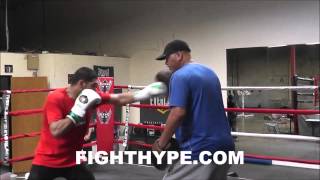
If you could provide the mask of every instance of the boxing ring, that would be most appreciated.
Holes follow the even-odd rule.
[[[284,177],[292,179],[319,179],[320,161],[320,137],[285,134],[271,134],[259,133],[237,132],[231,132],[233,136],[237,136],[236,149],[245,151],[245,165],[233,165],[231,171],[237,172],[229,175],[229,179],[279,179]],[[132,108],[157,109],[170,109],[165,105],[131,104],[125,106],[125,117],[123,121],[115,121],[114,116],[114,107],[110,105],[104,108],[98,107],[97,122],[89,124],[89,127],[96,128],[97,134],[97,140],[83,145],[86,147],[97,146],[98,150],[110,151],[116,149],[126,150],[129,146],[139,148],[142,150],[150,150],[152,145],[139,141],[130,140],[129,128],[151,129],[155,131],[162,131],[164,126],[129,123],[130,117],[130,112]],[[55,89],[34,89],[32,90],[23,90],[3,91],[4,113],[3,121],[4,127],[4,133],[0,138],[0,142],[5,150],[3,160],[0,161],[0,166],[9,165],[13,163],[33,159],[33,155],[28,155],[21,157],[9,158],[9,142],[17,139],[33,137],[39,136],[41,132],[37,132],[9,135],[9,116],[25,116],[42,113],[43,109],[22,110],[9,112],[10,98],[13,95],[18,93],[41,92],[49,92]],[[159,171],[151,166],[129,164],[121,165],[112,165],[108,164],[104,166],[94,165],[89,167],[94,173],[96,179],[123,179],[123,177],[131,177],[134,179],[161,179],[164,173],[163,171]],[[234,112],[263,114],[270,113],[277,114],[304,115],[311,115],[320,114],[320,110],[300,109],[283,109],[261,108],[242,108],[225,108],[226,112]],[[303,90],[311,90],[318,95],[318,86],[286,86],[284,87],[226,87],[221,90],[237,90],[241,91],[250,90],[288,90],[292,91]],[[114,86],[112,78],[106,78],[110,83],[109,92],[113,92],[113,89],[126,89],[129,91],[143,88],[143,86]],[[122,136],[115,137],[114,129],[120,129],[124,132]],[[278,144],[272,148],[271,144]],[[109,130],[107,134],[105,130]]]

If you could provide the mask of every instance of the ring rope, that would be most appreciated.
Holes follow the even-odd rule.
[[[320,165],[320,160],[308,160],[292,158],[283,157],[273,156],[262,155],[250,154],[245,154],[244,156],[248,158],[264,159],[268,160],[272,160],[285,161],[301,163],[310,164],[315,164]],[[128,144],[135,145],[147,148],[152,148],[152,146],[151,144],[147,144],[135,141],[129,141]],[[114,143],[122,143],[122,140],[115,140]]]
[[[24,89],[20,90],[2,90],[1,92],[4,94],[12,94],[25,93],[40,92],[49,92],[55,90],[56,88],[52,89],[34,89],[22,90]]]
[[[319,110],[298,110],[288,109],[284,110],[280,109],[267,109],[247,108],[243,109],[239,108],[226,108],[226,111],[245,112],[267,113],[271,113],[290,114],[319,114]],[[273,138],[294,139],[298,140],[319,141],[319,138],[315,137],[311,137],[294,135],[285,135],[273,134],[275,135],[269,134],[248,133],[242,132],[232,132],[236,135],[237,134],[243,136],[247,136],[254,137],[259,136],[257,137]],[[25,110],[11,112],[7,113],[13,116],[26,115],[31,114],[38,113],[42,112],[42,109],[37,109],[35,110],[29,110],[23,111]],[[132,104],[129,106],[133,107],[150,108],[168,108],[168,106],[160,106],[141,104]],[[152,128],[152,126],[146,125],[134,125],[130,123],[130,126],[150,128]],[[161,130],[162,128],[158,126],[157,126],[153,128]],[[25,133],[24,135],[23,133],[22,137],[26,137]]]
[[[148,128],[162,131],[163,129],[164,131],[164,127],[151,125],[146,125],[140,124],[128,123],[129,126],[133,127],[142,128],[146,128],[146,129]],[[125,123],[115,122],[114,121],[114,125],[126,126],[125,125]]]
[[[40,132],[31,132],[31,133],[15,134],[17,135],[8,136],[4,136],[0,138],[0,143],[5,141],[17,139],[28,137],[35,137],[40,135],[42,133]],[[91,123],[90,125],[89,123],[89,128],[91,127],[95,127],[96,125],[95,123]]]
[[[259,155],[251,154],[244,154],[245,158],[261,159],[270,160],[284,161],[301,163],[310,164],[314,164],[319,165],[320,163],[320,161],[318,160],[307,160],[291,158],[282,157],[272,156]],[[30,160],[34,158],[34,156],[32,155],[30,156],[25,156],[13,158],[6,161],[0,161],[0,165],[7,163],[11,164],[12,163],[21,161]],[[128,141],[128,144],[131,145],[135,145],[147,148],[151,148],[153,146],[150,144],[145,144],[140,142],[134,141]],[[98,142],[94,141],[90,143],[88,143],[83,145],[83,147],[88,147],[98,144],[96,143]],[[114,143],[121,144],[123,143],[123,140],[115,140]]]
[[[42,113],[43,111],[42,107],[41,109],[24,110],[20,110],[9,112],[8,115],[15,116],[31,115],[33,114]]]
[[[308,160],[292,158],[283,157],[273,156],[262,155],[250,154],[245,154],[245,157],[252,158],[263,159],[274,160],[285,161],[294,162],[310,164],[318,164],[318,165],[320,164],[320,160]]]
[[[300,109],[281,109],[263,108],[225,108],[225,111],[240,112],[260,113],[266,113],[285,114],[320,114],[320,110],[316,110]],[[144,108],[155,109],[169,109],[169,106],[163,105],[158,105],[140,104],[130,104],[130,107]]]
[[[142,143],[143,142],[131,141],[126,142],[130,145],[135,145],[140,146],[146,148],[151,148],[152,146],[153,145]],[[114,143],[118,144],[122,144],[123,142],[123,140],[121,139],[117,139],[119,140],[114,140]]]
[[[26,161],[26,160],[30,160],[34,158],[34,155],[31,155],[27,156],[22,156],[6,160],[7,161],[0,161],[0,165],[5,164],[11,164],[15,162]],[[97,144],[96,141],[94,141],[89,143],[83,144],[83,147],[90,147]]]
[[[314,90],[319,89],[319,86],[228,86],[226,87],[222,87],[221,90],[296,90],[294,91],[301,90]],[[1,90],[0,92],[2,92],[4,94],[13,94],[20,93],[39,92],[48,92],[54,90],[58,88],[52,88],[50,89],[39,89],[19,90]],[[119,89],[142,89],[147,86],[143,86],[125,85],[115,85],[114,88]]]
[[[302,90],[312,90],[320,88],[317,86],[237,86],[235,87],[222,87],[221,90],[291,90],[295,91]]]
[[[126,106],[125,125],[124,123],[125,128],[124,131],[124,135],[123,144],[122,144],[126,149],[128,141],[128,136],[129,132],[128,134],[129,128],[129,120],[130,108],[128,103]]]
[[[241,112],[260,113],[265,113],[284,114],[302,114],[307,115],[316,114],[320,114],[320,110],[299,109],[280,109],[262,108],[225,108],[225,111],[237,112]],[[35,114],[43,112],[43,109],[34,109],[30,110],[20,110],[16,111],[8,112],[8,115],[14,116],[18,116]],[[144,108],[153,109],[169,109],[169,106],[161,105],[157,105],[139,104],[130,104],[130,107]]]
[[[319,114],[319,111],[315,110],[298,110],[288,109],[284,110],[276,109],[263,109],[247,108],[243,109],[239,108],[226,108],[226,111],[243,112],[269,113],[293,114]],[[232,87],[222,88],[222,90],[244,90],[242,89],[251,90],[281,90],[288,89],[293,90],[312,89],[316,90],[320,87],[317,86],[285,86],[281,87]],[[42,109],[36,109],[34,110],[24,110],[11,112],[5,111],[5,118],[9,115],[14,116],[25,115],[39,113],[43,111]],[[8,91],[10,90],[1,91],[5,95],[9,95],[9,98],[4,99],[8,101],[10,99],[10,94],[18,93],[35,92],[46,92],[51,91],[56,89],[36,89],[34,90],[18,90]],[[32,134],[27,134],[17,135],[10,138],[12,139],[27,137],[31,137],[39,135],[37,132]],[[15,158],[4,162],[10,162],[8,163],[31,159],[34,157],[32,156],[26,156],[28,157]],[[147,108],[166,109],[169,107],[163,106],[158,106],[152,107],[152,105],[140,105],[143,108]],[[147,145],[140,143],[129,141],[126,140],[128,144],[136,145],[140,145],[144,147],[151,147],[151,145]],[[244,134],[240,134],[245,136],[258,137],[251,134],[259,135],[256,133],[246,133]],[[139,89],[143,88],[143,86],[126,86],[132,89]],[[262,135],[268,135],[273,138],[279,138],[280,135],[266,134],[259,134]],[[294,137],[291,136],[296,136],[298,135],[285,135],[284,139],[286,139],[290,136],[289,140]],[[120,87],[115,86],[115,88],[125,88],[125,86],[118,86]],[[96,142],[93,142],[85,147],[96,144]],[[139,105],[129,105],[132,107],[138,107]],[[302,140],[306,140],[304,136],[300,136]],[[319,141],[319,138],[311,140],[314,141]],[[1,138],[1,140],[9,137],[7,136],[3,137],[5,138]],[[243,132],[232,132],[238,134]],[[162,129],[161,127],[157,127],[158,129]],[[127,127],[130,125],[127,123]],[[0,164],[4,163],[0,161]],[[4,106],[7,107],[9,106]],[[145,126],[147,125],[142,125]]]
[[[302,109],[281,109],[263,108],[229,108],[225,108],[225,111],[238,112],[242,112],[259,113],[266,113],[283,114],[302,114],[307,115],[316,114],[320,114],[320,110],[316,110]]]
[[[142,104],[130,104],[130,107],[144,108],[155,109],[169,109],[169,106],[163,105],[156,105]]]
[[[300,77],[299,76],[295,78],[298,80],[305,81],[309,81],[310,82],[311,81],[312,82],[316,79],[314,78]]]
[[[254,137],[280,139],[299,140],[314,142],[320,142],[320,138],[318,137],[305,136],[297,135],[293,135],[273,134],[266,134],[256,133],[236,132],[231,132],[232,135],[237,136],[250,137]],[[22,138],[29,137],[34,137],[40,135],[40,132],[31,132],[33,133],[28,133],[13,135],[14,136],[2,137],[0,138],[0,142]],[[128,126],[140,128],[145,128],[158,130],[163,131],[164,129],[164,127],[157,126],[151,125],[144,125],[138,124],[128,123]],[[114,122],[115,125],[125,126],[125,123]],[[97,124],[93,123],[88,126],[90,127],[95,127],[96,125]]]
[[[305,136],[297,135],[293,135],[275,134],[269,134],[255,133],[237,132],[231,132],[231,134],[235,136],[254,137],[267,138],[280,139],[299,140],[314,142],[320,142],[320,137]],[[134,127],[141,128],[145,128],[159,130],[164,130],[164,127],[154,126],[156,125],[145,125],[129,123],[128,125]],[[124,126],[124,123],[121,123],[115,122],[115,126],[116,125]]]
[[[320,88],[317,86],[228,86],[226,87],[221,87],[221,90],[291,90],[295,91],[302,90],[314,90]],[[146,86],[139,86],[127,85],[129,86],[123,85],[118,85],[120,86],[115,86],[115,88],[126,88],[137,89],[141,89],[145,87]]]
[[[9,94],[3,94],[2,97],[2,99],[4,103],[4,108],[3,125],[3,133],[4,137],[8,137],[10,129],[9,124],[9,107],[11,95]],[[4,151],[4,155],[3,159],[6,160],[10,158],[9,142],[7,141],[5,141],[3,145]]]
[[[305,141],[316,142],[320,142],[320,137],[304,136],[299,135],[295,135],[277,134],[269,134],[255,133],[237,132],[231,132],[232,135],[237,136],[251,137],[262,138],[267,138],[280,139],[297,140]]]
[[[83,147],[91,147],[98,144],[97,143],[96,141],[92,141],[92,142],[84,144]]]
[[[17,135],[9,136],[5,136],[0,138],[0,142],[11,140],[23,138],[28,137],[35,137],[40,135],[42,133],[38,132],[34,132],[30,133],[18,134]]]

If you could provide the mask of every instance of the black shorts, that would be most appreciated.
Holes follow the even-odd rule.
[[[32,165],[30,173],[28,180],[52,180],[55,178],[59,177],[63,177],[67,179],[68,180],[95,180],[95,177],[94,177],[92,172],[87,169],[84,165],[79,165],[71,167],[63,168],[54,168],[36,165]]]

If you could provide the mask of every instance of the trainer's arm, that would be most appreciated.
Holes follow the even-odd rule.
[[[158,143],[159,147],[162,149],[166,146],[173,135],[175,131],[175,130],[180,124],[183,118],[186,114],[186,112],[185,108],[179,107],[173,107],[170,111],[169,115],[167,119],[165,128],[160,137]]]
[[[64,118],[66,119],[60,119],[62,120],[55,121],[51,123],[50,124],[49,126],[51,134],[55,137],[60,137],[70,130],[71,128],[75,126],[73,122],[68,118]]]

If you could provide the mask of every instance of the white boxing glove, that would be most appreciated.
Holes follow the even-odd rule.
[[[91,89],[84,89],[79,95],[76,100],[74,105],[71,110],[71,111],[67,116],[76,126],[85,124],[86,120],[83,118],[85,115],[88,108],[93,105],[100,104],[101,102],[101,98],[99,94],[95,91]]]
[[[135,92],[134,96],[133,96],[135,101],[140,101],[149,99],[150,97],[163,95],[167,94],[167,86],[162,82],[155,82],[150,84],[143,89],[139,91]]]

